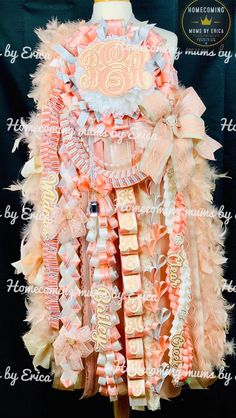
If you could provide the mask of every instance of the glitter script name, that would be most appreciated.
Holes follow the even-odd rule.
[[[183,346],[185,342],[185,338],[181,335],[183,334],[177,334],[171,339],[172,349],[172,356],[173,354],[172,362],[171,366],[174,368],[178,368],[179,366],[182,362],[182,356],[181,351]]]
[[[176,288],[180,285],[181,281],[180,277],[178,276],[178,272],[179,268],[183,265],[183,258],[181,255],[181,250],[180,250],[176,253],[174,253],[168,256],[169,275],[170,279],[170,283],[172,288]]]
[[[51,173],[42,179],[41,184],[42,207],[43,220],[42,225],[42,235],[43,239],[48,239],[48,227],[49,225],[51,212],[53,208],[54,204],[56,204],[58,199],[58,195],[56,189],[56,187],[58,183],[58,178],[56,174],[55,173]]]
[[[110,319],[110,315],[111,314],[107,313],[109,305],[112,300],[112,295],[110,291],[105,286],[101,286],[93,290],[92,298],[96,305],[95,309],[96,319],[96,329],[92,333],[92,339],[95,343],[95,348],[94,346],[95,351],[105,351],[107,347],[109,334],[109,329],[112,328],[112,323]]]

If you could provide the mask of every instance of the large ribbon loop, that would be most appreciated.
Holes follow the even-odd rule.
[[[50,239],[54,238],[58,235],[60,243],[65,243],[71,240],[71,239],[75,239],[84,236],[86,233],[85,223],[87,222],[87,218],[84,212],[79,206],[70,208],[70,205],[67,203],[65,207],[66,208],[54,207],[51,216],[51,222],[49,226],[49,235]]]
[[[163,173],[164,168],[169,158],[172,159],[178,193],[184,190],[193,174],[195,169],[195,161],[193,153],[194,148],[201,157],[208,159],[214,159],[214,152],[222,146],[206,134],[204,121],[201,117],[205,110],[205,106],[193,87],[189,87],[181,92],[175,105],[173,105],[171,110],[166,98],[161,92],[156,92],[155,97],[157,109],[166,109],[161,118],[158,110],[155,115],[158,118],[151,137],[142,158],[140,165],[141,170],[147,175],[151,177],[155,183],[160,183]],[[153,118],[153,108],[154,104],[152,102],[151,109]],[[146,111],[148,116],[148,107]]]
[[[33,334],[31,330],[27,333],[23,337],[24,344],[30,355],[34,356],[33,363],[35,370],[37,370],[38,366],[40,366],[46,369],[50,368],[51,359],[52,355],[52,342],[50,341],[43,341],[40,337]]]

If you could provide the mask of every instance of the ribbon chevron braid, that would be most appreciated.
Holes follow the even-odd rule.
[[[59,115],[64,106],[61,98],[59,89],[54,89],[48,103],[45,107],[42,113],[42,121],[43,131],[41,143],[40,153],[43,165],[43,170],[41,184],[42,207],[43,219],[41,232],[43,241],[43,258],[45,269],[45,287],[49,289],[45,297],[45,301],[46,309],[50,312],[49,321],[52,328],[59,329],[59,322],[60,310],[58,300],[58,285],[59,275],[57,255],[58,247],[58,238],[49,239],[49,219],[52,211],[56,204],[58,199],[57,188],[60,165],[58,155],[58,146],[60,134],[59,131],[60,126],[59,119]]]
[[[125,297],[124,309],[127,367],[128,392],[131,409],[144,409],[147,404],[144,373],[145,369],[144,360],[144,350],[143,339],[144,335],[143,312],[142,287],[141,280],[141,266],[138,252],[137,223],[136,215],[134,211],[126,208],[131,208],[135,206],[136,202],[133,186],[119,190],[116,190],[118,213],[120,246],[122,268],[123,286]]]
[[[166,280],[168,287],[168,291],[171,311],[174,318],[172,323],[172,327],[170,333],[170,343],[169,350],[170,366],[174,372],[175,370],[173,382],[175,384],[185,381],[192,366],[193,352],[192,344],[189,336],[188,321],[187,321],[190,303],[191,291],[191,284],[190,269],[184,247],[184,237],[186,226],[186,207],[183,193],[177,193],[175,199],[175,203],[174,224],[173,229],[170,234],[170,239],[168,255],[168,260],[166,272]]]
[[[78,209],[80,193],[77,189],[75,180],[77,176],[76,170],[68,157],[63,142],[58,153],[61,158],[60,181],[59,186],[61,193],[61,197],[59,201],[58,207],[54,214],[53,224],[56,230],[51,233],[59,233],[60,247],[58,254],[61,260],[60,269],[61,278],[60,283],[60,287],[61,293],[60,302],[62,309],[60,319],[63,325],[54,344],[55,359],[57,364],[62,368],[61,383],[67,388],[78,383],[78,378],[84,367],[82,361],[82,357],[87,357],[92,351],[92,346],[90,343],[90,331],[88,326],[81,327],[82,323],[80,281],[80,274],[78,270],[80,259],[78,255],[79,241],[77,238],[85,234],[85,230],[84,223],[86,218],[82,211]]]
[[[92,213],[87,225],[88,231],[87,240],[89,243],[87,253],[90,258],[90,265],[93,270],[92,299],[91,305],[93,314],[91,323],[94,327],[92,334],[92,338],[95,343],[95,351],[99,353],[97,361],[97,371],[99,390],[104,396],[109,396],[111,401],[118,400],[118,394],[124,394],[126,389],[122,376],[123,371],[124,357],[120,352],[122,347],[119,341],[120,335],[116,327],[119,323],[119,318],[117,312],[120,306],[115,303],[114,297],[116,288],[112,283],[119,277],[115,266],[116,262],[114,255],[116,252],[114,242],[117,238],[114,230],[117,226],[117,221],[114,216],[114,211],[109,196],[98,199],[99,214],[93,215]]]

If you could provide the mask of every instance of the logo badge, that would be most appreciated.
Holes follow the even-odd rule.
[[[221,0],[196,0],[187,4],[182,13],[181,20],[182,31],[187,39],[194,45],[202,47],[214,47],[223,43],[228,37],[231,31],[232,21],[230,11]]]

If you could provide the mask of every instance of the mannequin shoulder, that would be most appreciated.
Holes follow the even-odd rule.
[[[42,110],[45,105],[48,101],[55,84],[55,80],[57,68],[55,66],[51,66],[52,61],[58,57],[58,52],[54,49],[55,45],[59,45],[64,46],[69,38],[78,30],[79,25],[81,25],[85,22],[78,21],[63,23],[58,22],[57,19],[53,19],[47,23],[46,27],[42,28],[37,28],[35,32],[39,39],[37,50],[38,56],[43,58],[39,62],[35,72],[32,76],[33,81],[31,90],[28,96],[34,100],[39,110]]]
[[[166,41],[166,47],[169,51],[171,55],[173,61],[174,63],[175,53],[178,46],[178,39],[177,35],[173,32],[157,27],[155,27],[155,31],[163,37]]]
[[[56,54],[54,50],[55,43],[56,44],[64,45],[69,38],[77,31],[80,25],[84,25],[85,21],[73,21],[65,23],[61,23],[56,19],[52,19],[47,23],[46,27],[42,28],[35,28],[35,32],[39,39],[39,44],[38,46],[40,54],[50,60],[51,59],[55,58]]]

